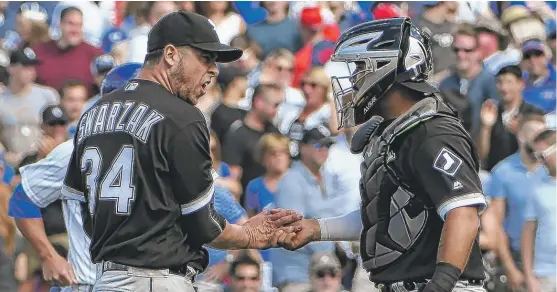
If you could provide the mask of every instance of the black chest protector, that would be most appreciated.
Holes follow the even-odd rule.
[[[396,154],[391,148],[392,144],[403,134],[430,119],[440,117],[447,117],[458,120],[455,112],[442,102],[439,97],[427,97],[416,104],[406,113],[395,120],[380,133],[375,133],[369,138],[368,143],[363,150],[364,161],[361,166],[362,178],[360,184],[362,204],[361,208],[363,225],[361,236],[361,254],[366,270],[371,271],[383,268],[392,263],[407,252],[415,243],[424,229],[430,215],[428,209],[432,208],[422,202],[399,177],[392,163],[396,158]]]

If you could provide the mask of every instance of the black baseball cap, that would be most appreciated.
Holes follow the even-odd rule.
[[[29,47],[27,47],[14,51],[10,54],[10,65],[13,65],[20,64],[24,66],[31,66],[35,65],[40,64],[40,60],[37,57],[34,51]]]
[[[221,43],[213,25],[208,18],[198,14],[189,12],[185,12],[181,11],[172,12],[161,18],[151,29],[148,36],[148,53],[152,53],[163,49],[166,45],[171,44],[178,46],[190,46],[202,50],[212,52],[217,54],[216,62],[221,63],[226,63],[236,61],[242,56],[243,52],[241,49],[235,48]]]
[[[43,124],[52,125],[65,125],[69,123],[69,118],[67,114],[64,109],[57,105],[50,105],[52,106],[48,106],[43,110],[42,115],[42,120]]]
[[[333,138],[329,129],[323,125],[319,126],[308,130],[305,130],[302,134],[302,138],[300,141],[301,144],[319,144],[327,146],[331,146],[335,143],[335,139]]]

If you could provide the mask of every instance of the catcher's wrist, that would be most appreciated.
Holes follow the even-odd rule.
[[[309,219],[311,224],[312,234],[311,240],[314,241],[322,241],[327,240],[327,239],[323,237],[325,236],[329,233],[323,232],[326,230],[322,224],[325,224],[320,220],[322,219]]]
[[[462,272],[459,268],[451,264],[443,262],[438,262],[434,274],[431,280],[426,287],[425,291],[442,292],[448,292],[452,291],[459,279]]]

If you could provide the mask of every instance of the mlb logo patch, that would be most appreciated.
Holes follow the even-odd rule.
[[[450,176],[454,176],[457,172],[461,166],[463,161],[455,154],[446,148],[442,148],[435,160],[433,166],[435,169]]]
[[[139,84],[136,82],[131,82],[127,84],[124,90],[125,91],[132,91],[136,90]]]

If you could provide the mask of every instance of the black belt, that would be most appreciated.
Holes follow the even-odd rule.
[[[185,265],[178,269],[174,268],[169,268],[168,270],[170,274],[178,275],[184,277],[189,280],[193,283],[198,273],[195,269],[189,266]],[[150,270],[146,268],[141,268],[124,265],[107,261],[103,261],[102,264],[102,272],[109,271],[128,271],[134,268]],[[163,269],[151,269],[154,270],[165,270]]]
[[[415,282],[411,281],[402,281],[398,282],[389,284],[377,284],[376,287],[382,292],[392,292],[409,291],[413,291],[415,290],[420,291],[427,283],[427,281],[419,281]],[[484,280],[459,280],[459,282],[464,282],[469,285],[476,286],[484,286]]]
[[[418,290],[418,291],[422,288],[427,284],[427,281],[420,282],[402,281],[398,282],[389,284],[378,284],[376,287],[382,292],[390,292],[411,291]]]

